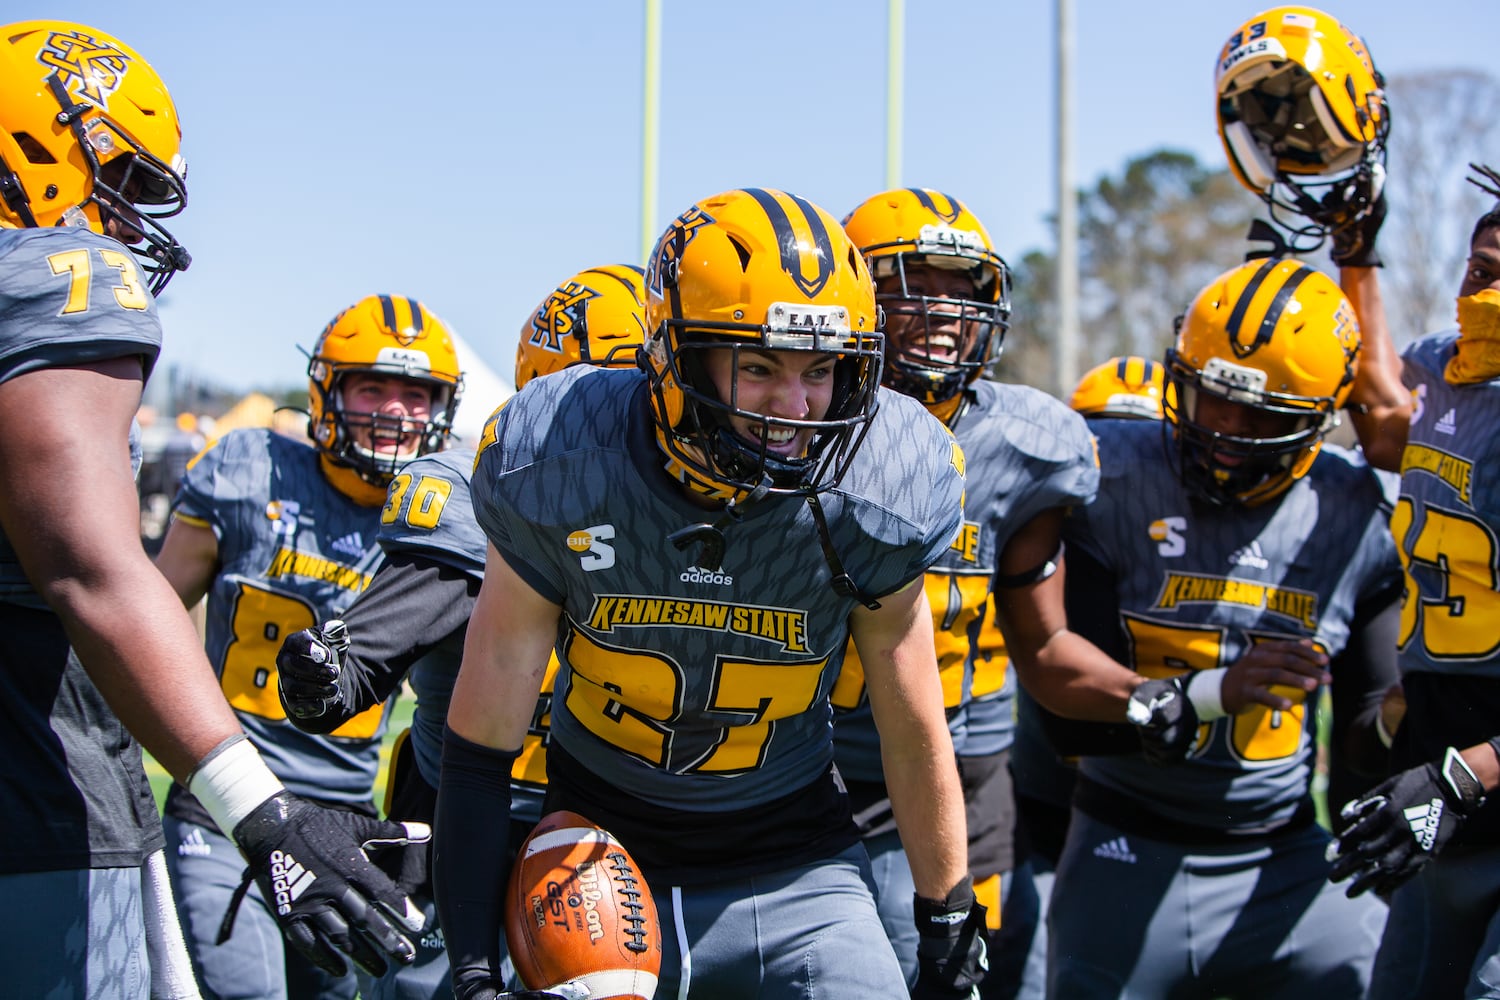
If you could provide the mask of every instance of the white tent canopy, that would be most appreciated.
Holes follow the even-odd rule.
[[[464,379],[464,390],[454,426],[457,447],[472,447],[478,444],[484,423],[493,412],[514,393],[510,378],[503,378],[487,365],[473,348],[450,326],[449,331],[453,338]]]

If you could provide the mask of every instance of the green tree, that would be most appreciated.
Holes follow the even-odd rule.
[[[1387,87],[1392,121],[1388,164],[1387,197],[1390,211],[1379,242],[1386,265],[1382,286],[1392,333],[1399,347],[1417,336],[1455,325],[1454,301],[1467,256],[1472,225],[1491,202],[1476,188],[1464,181],[1470,161],[1500,167],[1500,81],[1490,74],[1468,69],[1411,74],[1393,78]]]
[[[1244,237],[1261,204],[1224,169],[1206,169],[1190,153],[1160,149],[1128,161],[1120,175],[1102,177],[1092,189],[1079,193],[1080,325],[1080,371],[1117,354],[1138,354],[1159,359],[1172,339],[1174,320],[1209,279],[1241,262],[1250,246]],[[1013,320],[1014,336],[999,369],[1005,378],[1041,386],[1050,385],[1052,332],[1058,327],[1054,296],[1056,261],[1050,253],[1033,251],[1024,255],[1016,269]]]

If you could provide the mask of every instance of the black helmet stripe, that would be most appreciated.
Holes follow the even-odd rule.
[[[1315,272],[1310,268],[1300,264],[1288,274],[1256,328],[1253,338],[1246,344],[1241,335],[1251,303],[1264,283],[1271,278],[1284,261],[1272,258],[1266,261],[1257,271],[1240,295],[1225,326],[1231,346],[1237,357],[1244,358],[1268,343],[1276,326],[1299,286]]]
[[[424,320],[421,307],[418,301],[409,297],[404,298],[410,312],[411,320],[411,326],[416,334],[421,335],[424,331]]]
[[[909,188],[908,190],[923,206],[945,222],[951,224],[955,222],[962,209],[957,199],[945,193],[933,192],[920,188]],[[937,193],[948,202],[949,206],[948,210],[940,209],[931,197],[932,193]]]
[[[785,196],[800,209],[813,240],[818,270],[816,276],[810,280],[803,273],[800,243],[789,216],[775,196],[765,189],[744,189],[762,208],[771,224],[780,249],[781,267],[808,298],[816,296],[833,276],[836,267],[830,235],[820,216],[810,203],[793,195]]]
[[[393,333],[401,328],[398,323],[395,304],[393,298],[387,295],[379,295],[379,301],[382,311],[383,324],[385,329]]]
[[[640,293],[636,287],[609,270],[602,268],[591,268],[583,274],[597,275],[619,284],[629,291],[637,306],[644,306]],[[644,276],[644,269],[633,265],[620,265],[634,272],[639,276]]]

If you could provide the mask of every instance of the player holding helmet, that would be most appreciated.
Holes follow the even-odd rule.
[[[1100,696],[1119,700],[1142,732],[1145,755],[1083,756],[1050,906],[1048,992],[1061,997],[1168,996],[1188,989],[1214,995],[1303,996],[1313,982],[1322,996],[1363,996],[1382,915],[1379,903],[1353,907],[1326,884],[1325,833],[1315,824],[1309,791],[1313,760],[1314,691],[1329,680],[1328,660],[1362,639],[1364,658],[1339,661],[1335,697],[1353,705],[1384,688],[1394,650],[1377,640],[1399,609],[1400,578],[1376,474],[1353,456],[1322,451],[1322,443],[1353,383],[1360,342],[1354,310],[1329,278],[1295,261],[1265,260],[1233,268],[1201,290],[1183,319],[1166,363],[1174,391],[1165,422],[1106,420],[1093,423],[1101,461],[1100,497],[1068,519],[1068,620],[1149,680],[1125,696],[1112,678],[1037,672],[1021,677],[1044,707],[1074,715]]]
[[[962,202],[935,190],[911,188],[885,191],[863,201],[845,220],[846,229],[869,264],[887,321],[885,385],[921,402],[946,425],[964,450],[968,465],[963,534],[925,574],[946,708],[959,759],[966,805],[969,865],[993,930],[998,926],[1001,876],[1012,868],[1013,803],[1008,768],[1014,683],[1007,683],[1007,654],[990,598],[996,588],[1032,595],[1057,564],[1062,509],[1090,499],[1098,482],[1091,442],[1081,419],[1040,391],[979,378],[999,351],[1008,326],[1010,273],[984,227]],[[835,693],[835,705],[852,709],[836,718],[837,758],[873,860],[883,921],[910,978],[916,974],[918,939],[912,920],[913,891],[900,840],[895,835],[881,764],[881,747],[869,706],[859,703],[862,658],[851,650]]]
[[[418,699],[408,737],[398,737],[388,780],[387,815],[404,820],[431,822],[441,761],[443,731],[469,619],[484,573],[486,542],[474,515],[470,487],[475,451],[469,447],[432,454],[409,462],[392,482],[378,537],[386,557],[367,587],[338,620],[287,635],[277,658],[281,700],[292,723],[308,732],[329,733],[389,698],[407,678]],[[578,272],[549,292],[522,328],[514,375],[518,391],[535,378],[581,363],[632,368],[645,331],[643,270],[628,265],[607,265]],[[365,990],[365,999],[451,996],[450,970],[434,907],[425,856],[401,878],[424,909],[426,921],[412,966],[392,969]],[[550,662],[522,754],[512,769],[512,843],[519,845],[540,816],[545,783],[545,747],[556,663]]]
[[[322,331],[308,364],[311,445],[259,427],[232,431],[197,455],[184,475],[156,564],[189,608],[207,596],[207,647],[227,700],[276,775],[294,792],[329,806],[374,816],[371,796],[386,721],[383,701],[324,738],[308,736],[289,724],[273,687],[278,636],[340,614],[366,586],[382,558],[376,542],[386,484],[403,463],[444,446],[462,385],[454,344],[445,326],[417,300],[373,294],[339,313]],[[212,816],[181,784],[173,784],[164,807],[170,865],[195,962],[205,985],[219,997],[352,997],[358,986],[352,974],[334,979],[289,951],[281,962],[267,959],[282,952],[271,900],[253,892],[227,925],[241,879],[240,861]],[[221,923],[236,934],[225,942]]]
[[[1368,462],[1380,469],[1399,470],[1405,429],[1411,413],[1410,399],[1400,383],[1402,365],[1386,328],[1377,269],[1383,265],[1375,242],[1386,215],[1385,164],[1391,117],[1382,78],[1363,39],[1331,15],[1307,6],[1285,6],[1268,9],[1245,22],[1225,41],[1216,64],[1216,111],[1220,138],[1235,178],[1267,204],[1272,220],[1293,237],[1291,246],[1257,220],[1250,239],[1270,239],[1276,253],[1313,250],[1331,234],[1330,258],[1340,270],[1339,285],[1359,316],[1363,345],[1360,367],[1346,405]]]
[[[962,454],[916,404],[878,391],[882,344],[868,269],[836,221],[814,205],[781,192],[747,188],[703,200],[681,215],[659,240],[648,267],[646,373],[576,367],[534,382],[500,411],[480,453],[473,484],[476,510],[491,545],[445,735],[434,854],[435,884],[459,997],[489,996],[499,985],[498,935],[511,771],[553,646],[560,664],[548,757],[548,808],[575,809],[611,830],[631,851],[658,901],[666,944],[658,995],[785,997],[899,996],[906,986],[870,898],[868,864],[832,770],[829,694],[851,631],[864,655],[877,717],[890,738],[885,763],[900,824],[911,840],[916,889],[950,919],[929,926],[917,996],[971,996],[981,954],[965,874],[962,808],[919,576],[959,529]],[[886,470],[897,460],[907,468],[899,483]]]
[[[407,918],[407,901],[360,853],[361,842],[377,838],[404,842],[402,826],[324,811],[287,791],[245,740],[210,671],[188,614],[141,548],[133,473],[141,455],[132,419],[160,348],[161,330],[153,296],[190,258],[165,225],[187,200],[176,110],[159,76],[133,49],[102,31],[55,20],[0,26],[0,356],[0,528],[1,697],[13,722],[2,728],[7,777],[0,792],[8,832],[0,883],[7,946],[6,989],[16,995],[196,996],[191,970],[172,965],[161,936],[176,933],[158,822],[134,733],[176,778],[194,790],[236,842],[263,888],[271,885],[272,858],[294,857],[313,877],[304,893],[282,905],[279,920],[293,942],[330,967],[342,965],[339,950],[374,968],[383,965],[382,952],[409,958],[411,946],[398,929]],[[57,961],[62,941],[70,942],[70,960]]]

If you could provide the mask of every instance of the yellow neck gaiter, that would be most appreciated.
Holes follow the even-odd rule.
[[[1500,377],[1500,290],[1486,288],[1475,295],[1457,298],[1459,337],[1456,344],[1456,352],[1445,367],[1444,378],[1449,384],[1462,385],[1479,383]]]

